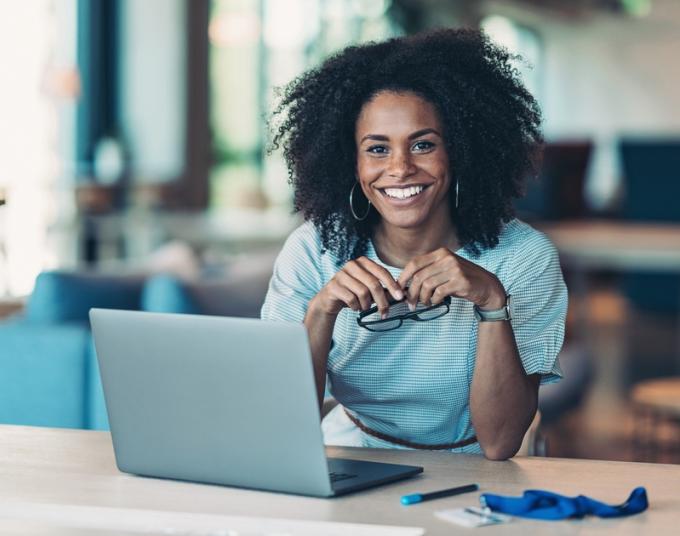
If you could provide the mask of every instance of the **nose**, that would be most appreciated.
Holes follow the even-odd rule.
[[[407,151],[394,151],[390,157],[387,171],[389,176],[397,178],[405,178],[415,173],[416,169],[409,152]]]

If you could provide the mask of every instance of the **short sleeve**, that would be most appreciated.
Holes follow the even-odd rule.
[[[562,376],[558,356],[563,344],[568,300],[566,287],[561,270],[557,250],[545,235],[535,231],[520,244],[513,263],[513,281],[505,290],[512,298],[512,325],[520,357],[527,374],[541,374],[541,384],[558,381]]]
[[[270,281],[268,291],[261,312],[261,318],[265,320],[271,320],[295,322],[303,322],[309,301],[315,296],[322,287],[321,258],[321,248],[317,233],[311,223],[305,223],[294,231],[288,238],[275,262],[272,277]]]

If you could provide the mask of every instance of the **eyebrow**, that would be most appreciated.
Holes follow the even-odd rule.
[[[427,134],[434,134],[441,137],[441,134],[436,130],[432,128],[426,128],[414,132],[409,135],[408,138],[410,140],[423,136]],[[360,144],[367,140],[382,141],[389,141],[389,137],[384,135],[378,134],[369,134],[360,139]]]

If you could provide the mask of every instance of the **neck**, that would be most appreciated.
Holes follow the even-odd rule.
[[[437,226],[430,230],[398,228],[382,220],[376,229],[373,239],[376,252],[381,260],[391,266],[402,268],[413,258],[433,251],[441,247],[446,247],[452,251],[458,250],[459,245],[453,224]]]

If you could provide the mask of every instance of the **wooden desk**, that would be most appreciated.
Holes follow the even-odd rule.
[[[619,222],[592,220],[552,223],[539,223],[534,226],[549,236],[558,249],[563,266],[572,270],[571,291],[580,298],[577,303],[577,325],[580,332],[584,334],[589,330],[588,311],[585,298],[588,293],[588,271],[599,270],[660,272],[676,272],[680,278],[680,224]],[[680,317],[679,315],[676,348],[677,360],[680,367]],[[677,300],[680,308],[680,294]]]
[[[593,221],[580,221],[553,223],[537,223],[536,227],[547,234],[559,250],[562,261],[568,267],[588,269],[637,270],[669,272],[674,271],[680,272],[680,224],[669,224]]]
[[[116,471],[109,433],[9,426],[0,426],[0,509],[11,501],[233,515],[426,527],[428,535],[468,534],[470,530],[438,520],[432,513],[437,510],[477,504],[479,493],[444,499],[406,507],[399,503],[400,495],[413,492],[434,490],[477,481],[483,491],[517,495],[527,488],[543,488],[571,495],[584,494],[612,503],[621,503],[635,486],[646,485],[651,503],[650,510],[636,517],[611,520],[590,519],[579,521],[546,522],[518,519],[506,525],[484,528],[484,534],[577,534],[656,535],[677,533],[680,522],[680,466],[540,458],[519,458],[506,462],[492,462],[476,456],[445,453],[368,449],[328,448],[330,455],[370,460],[424,465],[425,473],[420,477],[335,499],[318,499],[130,476]],[[0,533],[25,534],[113,534],[108,531],[82,530],[51,526],[38,518],[22,521],[0,517]]]

